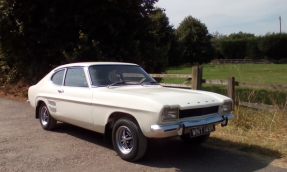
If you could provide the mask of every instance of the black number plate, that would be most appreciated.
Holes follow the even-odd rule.
[[[212,125],[207,125],[195,127],[190,129],[190,137],[196,137],[194,136],[204,135],[209,133],[215,131],[215,125],[211,124]]]

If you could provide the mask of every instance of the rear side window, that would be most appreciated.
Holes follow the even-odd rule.
[[[87,81],[85,75],[83,68],[69,68],[71,69],[67,69],[66,77],[65,80],[65,84],[64,84],[65,86],[80,87],[88,87]]]
[[[51,79],[54,84],[61,86],[63,82],[63,78],[65,70],[60,70],[62,71],[59,71],[52,76],[52,79]]]

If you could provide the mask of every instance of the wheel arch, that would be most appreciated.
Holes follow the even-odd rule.
[[[116,121],[121,118],[126,117],[134,119],[137,123],[139,126],[139,124],[136,118],[132,115],[128,113],[124,112],[114,112],[110,114],[106,122],[105,129],[105,131],[108,126],[108,129],[112,129]]]
[[[106,122],[105,126],[104,137],[105,137],[104,140],[108,140],[111,139],[112,131],[114,125],[117,120],[124,117],[130,118],[135,120],[138,125],[140,126],[136,118],[132,115],[128,113],[124,112],[114,112],[110,114]]]
[[[36,103],[35,116],[36,119],[40,118],[39,117],[39,110],[40,106],[44,103],[45,104],[44,100],[38,100]]]

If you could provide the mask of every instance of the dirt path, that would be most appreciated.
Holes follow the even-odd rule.
[[[153,141],[149,146],[146,156],[141,160],[135,163],[132,163],[121,160],[113,149],[111,143],[103,143],[103,135],[63,123],[58,123],[57,129],[52,132],[43,130],[40,125],[38,120],[34,119],[34,111],[26,102],[6,99],[0,97],[0,172],[11,171],[69,171],[99,171],[103,172],[107,171],[205,171],[218,171],[222,172],[239,171],[243,171],[247,172],[252,171],[287,171],[286,169],[274,166],[246,154],[211,148],[204,145],[195,149],[184,145],[182,141],[178,139],[172,139],[159,142]]]

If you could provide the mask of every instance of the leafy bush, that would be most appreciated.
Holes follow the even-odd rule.
[[[222,40],[219,45],[220,49],[220,52],[226,57],[224,58],[231,59],[241,59],[245,57],[246,55],[246,45],[247,41],[243,39],[234,40],[228,39],[226,40]]]
[[[274,60],[278,60],[283,59],[287,57],[287,33],[278,34],[272,33],[274,34],[268,34],[264,36],[255,37],[253,34],[239,32],[238,34],[231,34],[223,39],[221,39],[215,44],[214,44],[223,56],[228,59],[260,59],[265,58]],[[218,54],[217,57],[221,57]]]
[[[279,60],[282,58],[286,58],[287,56],[287,33],[281,33],[283,34],[277,33],[279,34],[272,33],[274,34],[267,35],[261,38],[258,45],[259,49],[268,59]]]
[[[251,38],[253,39],[248,39],[246,43],[246,54],[245,58],[250,59],[260,59],[264,58],[263,53],[259,50],[258,43],[260,39],[261,38]]]

